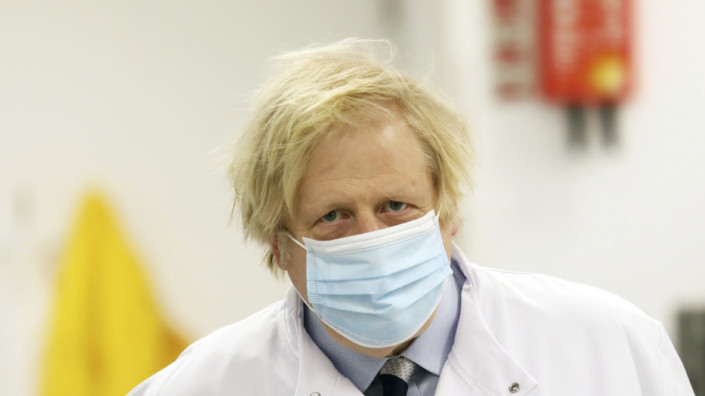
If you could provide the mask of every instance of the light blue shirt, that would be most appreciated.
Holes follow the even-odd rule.
[[[466,278],[457,267],[456,259],[452,259],[451,266],[454,275],[447,283],[433,322],[402,354],[419,365],[410,381],[408,395],[419,396],[430,396],[434,394],[440,373],[453,345],[460,311],[460,294]],[[377,359],[351,350],[341,345],[331,338],[315,315],[304,304],[304,327],[314,342],[331,361],[338,371],[345,376],[362,392],[367,396],[382,396],[381,381],[375,377],[388,358]]]

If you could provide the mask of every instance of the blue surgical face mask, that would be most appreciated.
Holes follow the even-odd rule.
[[[414,336],[431,316],[440,302],[446,279],[452,273],[441,235],[438,219],[431,211],[422,217],[405,223],[375,231],[327,241],[320,241],[304,238],[302,244],[290,236],[293,241],[306,250],[307,290],[310,307],[322,322],[349,340],[364,347],[379,348],[398,345]]]

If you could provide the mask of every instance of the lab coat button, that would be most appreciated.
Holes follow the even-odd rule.
[[[510,385],[509,390],[511,393],[515,393],[519,392],[520,389],[520,385],[519,384],[515,382]]]

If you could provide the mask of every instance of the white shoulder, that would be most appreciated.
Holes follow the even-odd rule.
[[[281,324],[283,303],[278,302],[243,320],[222,328],[195,342],[183,351],[177,360],[139,385],[127,395],[132,396],[173,395],[208,395],[232,394],[233,390],[238,390],[237,394],[258,394],[262,389],[248,389],[256,385],[255,379],[268,368],[287,363],[293,367],[297,361],[291,348],[285,331]],[[285,385],[289,380],[288,376],[280,379],[280,385]],[[276,381],[276,377],[272,377],[269,381]]]
[[[486,304],[500,303],[505,304],[518,304],[522,306],[522,310],[527,310],[536,315],[548,315],[552,317],[579,317],[589,319],[597,316],[601,318],[610,317],[615,320],[621,318],[646,321],[656,331],[657,324],[632,303],[615,294],[599,288],[562,279],[547,275],[532,273],[507,271],[480,267],[478,272],[480,278],[476,285],[479,298]]]
[[[605,290],[544,275],[497,270],[471,265],[472,283],[467,289],[476,303],[488,328],[504,348],[520,362],[534,368],[536,376],[550,378],[555,370],[555,361],[563,361],[561,369],[563,377],[576,381],[586,378],[601,378],[604,383],[627,383],[641,387],[645,394],[662,395],[691,395],[687,377],[669,338],[660,322],[650,317],[630,302]]]
[[[544,334],[559,334],[563,332],[574,335],[573,343],[580,334],[584,334],[593,340],[599,333],[604,339],[610,339],[609,335],[619,336],[630,335],[637,336],[645,341],[657,344],[662,337],[660,323],[650,317],[629,301],[610,292],[594,287],[568,281],[547,275],[480,268],[473,273],[477,278],[473,290],[478,305],[492,330],[501,333],[504,326],[515,328],[526,326],[526,331],[535,331],[537,336]]]

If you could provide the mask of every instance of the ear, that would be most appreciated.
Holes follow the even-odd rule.
[[[454,237],[458,231],[458,226],[456,222],[454,222],[451,229],[451,237]]]
[[[272,236],[269,241],[270,245],[270,249],[277,265],[281,270],[286,271],[286,267],[283,264],[281,258],[281,250],[280,252],[278,237],[276,236]]]

